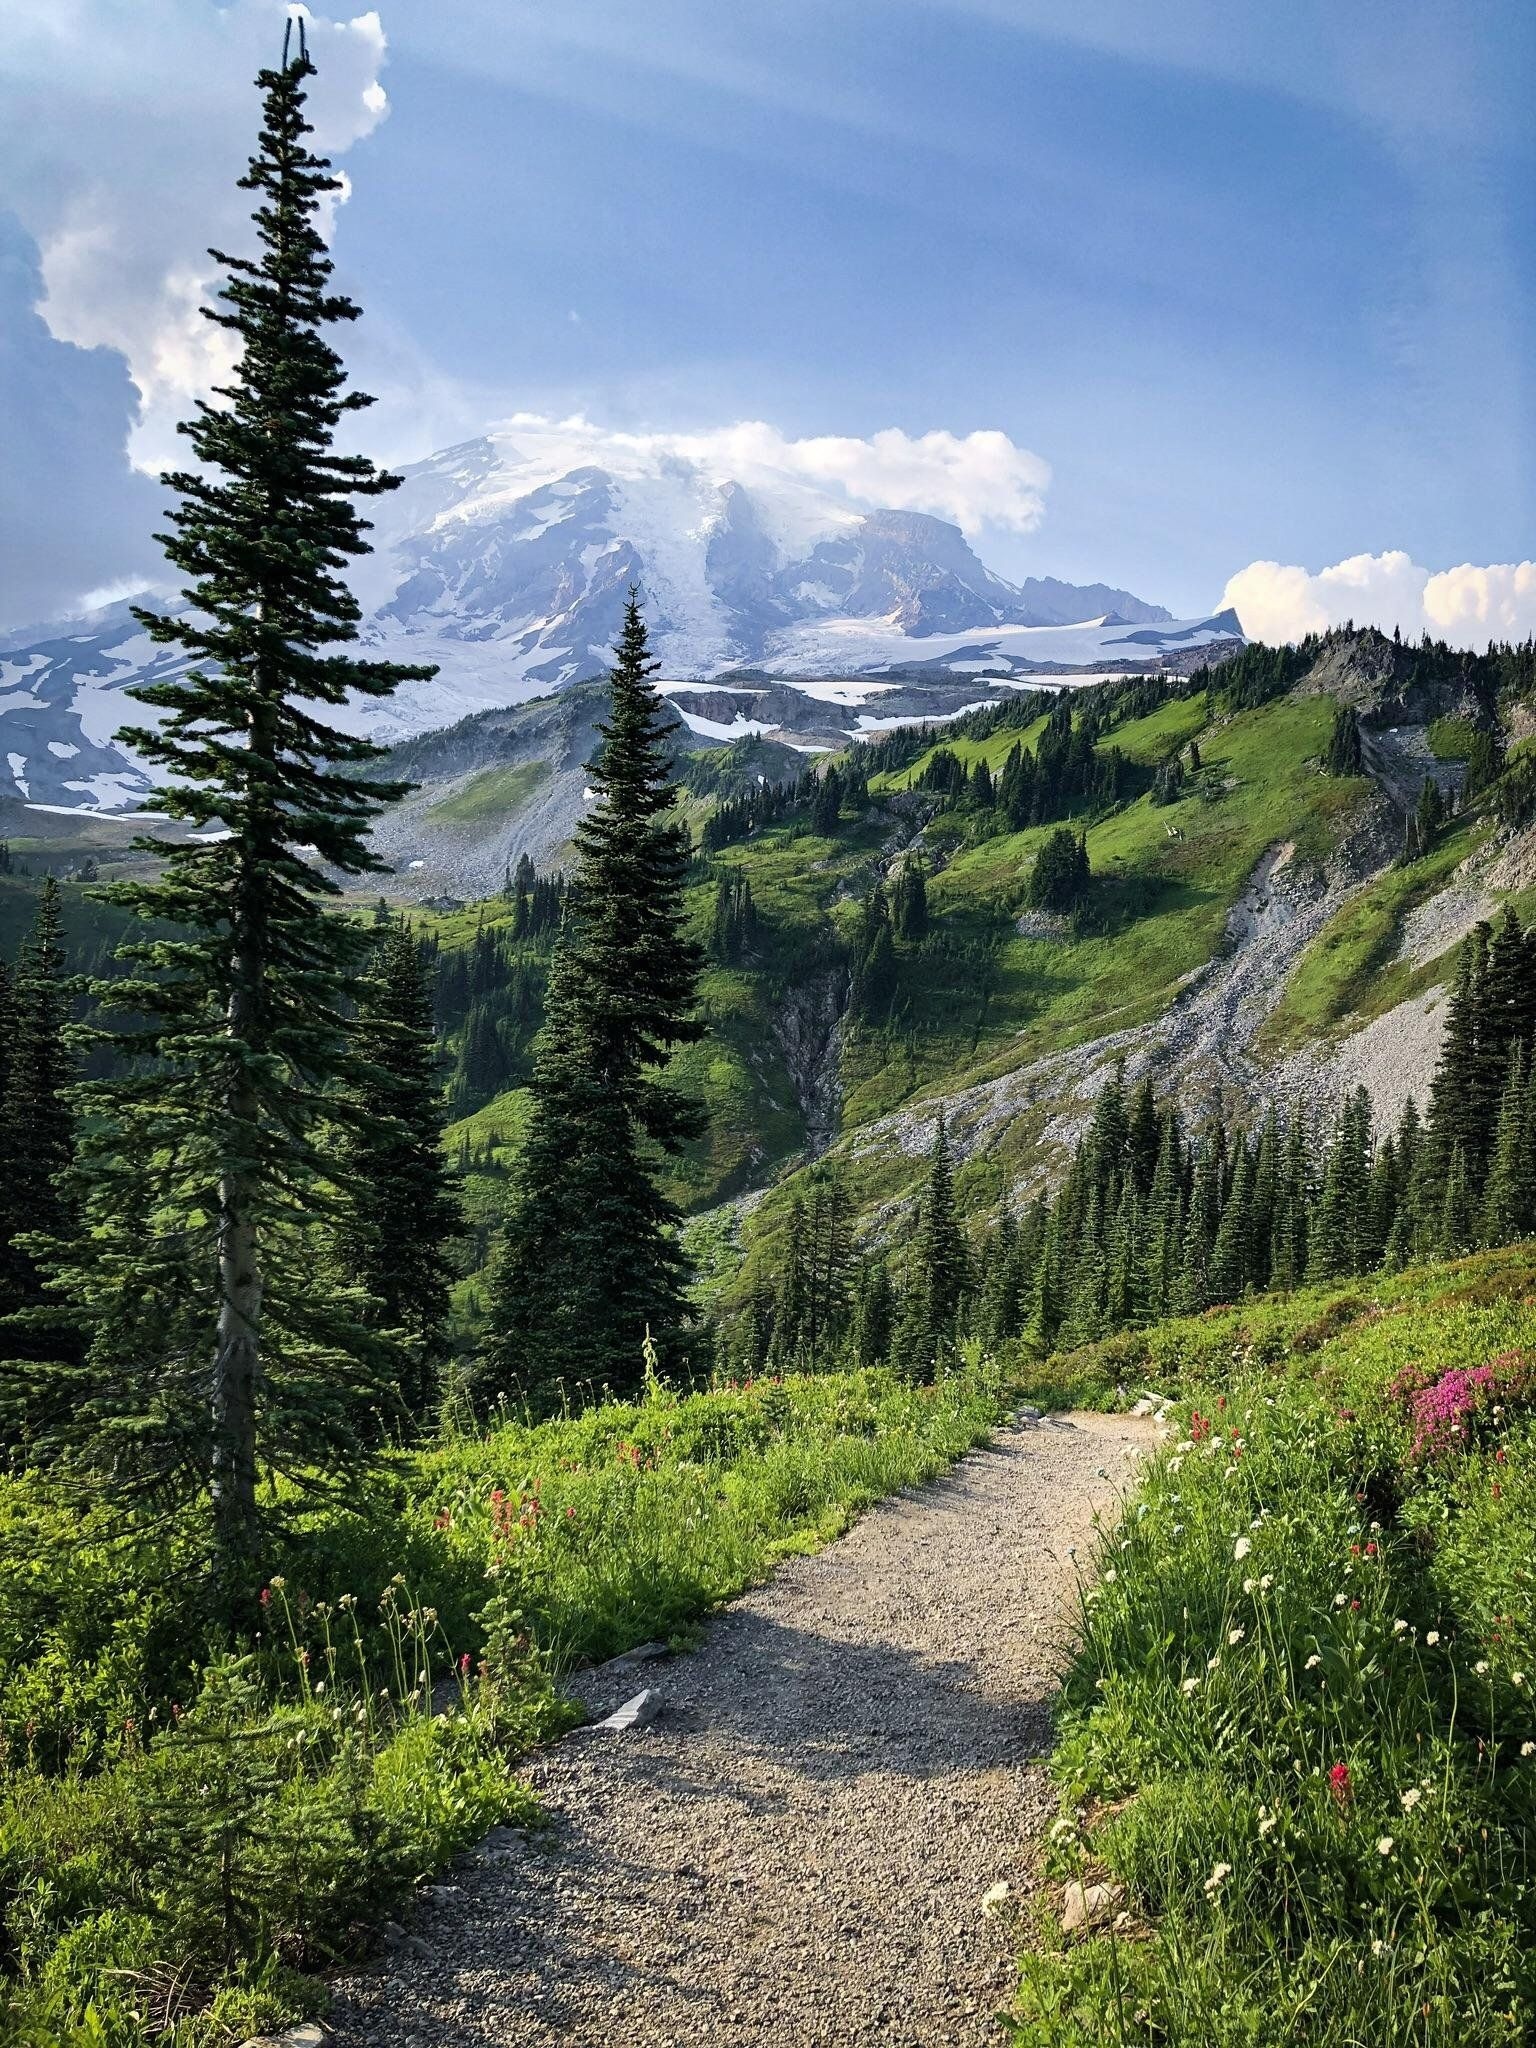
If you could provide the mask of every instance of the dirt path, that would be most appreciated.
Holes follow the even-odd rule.
[[[794,1561],[719,1616],[699,1651],[648,1669],[665,1705],[655,1725],[635,1733],[582,1730],[539,1759],[531,1774],[555,1824],[552,1838],[498,1843],[437,1887],[412,1923],[419,1944],[339,1986],[330,2022],[343,2048],[460,2048],[460,2044],[563,2044],[563,2048],[874,2048],[938,2048],[1000,2041],[993,2015],[1013,1982],[1009,1930],[981,1910],[984,1892],[1003,1879],[1020,1895],[1031,1886],[1031,1844],[1055,1809],[1044,1767],[1048,1702],[1077,1569],[1068,1550],[1090,1542],[1094,1510],[1110,1506],[1152,1438],[1149,1423],[1087,1415],[1003,1434],[935,1485],[878,1507],[824,1554]],[[645,1679],[618,1680],[590,1704],[604,1714]]]

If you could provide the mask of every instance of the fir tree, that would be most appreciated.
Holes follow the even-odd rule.
[[[1495,1136],[1492,1158],[1481,1210],[1481,1238],[1486,1245],[1507,1244],[1536,1230],[1536,1102],[1531,1085],[1527,1047],[1518,1039],[1512,1047]]]
[[[4,1091],[0,1101],[0,1154],[6,1162],[0,1193],[0,1311],[37,1311],[47,1299],[34,1254],[23,1241],[33,1233],[60,1237],[70,1225],[70,1206],[64,1178],[74,1151],[74,1121],[68,1098],[75,1065],[65,1040],[70,1013],[62,930],[62,901],[58,883],[50,876],[44,880],[32,932],[23,947],[14,979],[7,974],[2,992],[9,1015],[4,1061]],[[0,1336],[0,1349],[33,1358],[47,1358],[57,1346],[42,1328],[13,1328]]]
[[[852,1331],[852,1350],[855,1363],[862,1368],[884,1363],[891,1351],[896,1319],[896,1303],[888,1271],[883,1262],[873,1261],[862,1270],[856,1293]]]
[[[545,1021],[536,1041],[527,1138],[517,1166],[506,1230],[493,1275],[489,1341],[477,1378],[481,1401],[519,1389],[537,1400],[550,1399],[560,1381],[635,1385],[647,1328],[667,1359],[679,1359],[688,1317],[676,1210],[658,1186],[654,1151],[675,1152],[703,1129],[702,1109],[663,1077],[674,1048],[698,1041],[704,1027],[692,1014],[702,955],[685,933],[683,891],[690,857],[687,832],[668,816],[677,802],[667,742],[677,729],[652,686],[645,626],[632,592],[611,682],[611,709],[589,772],[598,800],[576,829],[577,867],[549,977]]]
[[[428,1415],[445,1361],[452,1271],[448,1248],[463,1226],[442,1155],[443,1120],[430,996],[418,948],[403,924],[390,927],[382,938],[376,968],[360,1004],[352,1039],[358,1070],[354,1087],[362,1115],[349,1145],[352,1198],[339,1234],[349,1271],[375,1304],[367,1319],[403,1339],[405,1369],[399,1389],[401,1408],[418,1423]]]
[[[1352,707],[1343,704],[1336,706],[1333,725],[1324,759],[1327,772],[1334,777],[1355,777],[1365,773],[1361,734],[1358,716]]]
[[[369,400],[351,392],[325,331],[358,311],[333,290],[318,219],[341,184],[308,148],[304,106],[310,65],[300,24],[298,53],[259,75],[263,129],[242,188],[256,194],[256,258],[217,256],[227,275],[211,317],[240,347],[234,379],[184,427],[199,466],[164,480],[179,496],[165,553],[188,580],[185,612],[136,612],[151,637],[185,657],[185,672],[133,692],[162,715],[158,724],[120,737],[169,778],[148,805],[190,826],[190,836],[153,846],[160,877],[108,885],[111,898],[175,937],[140,939],[123,950],[134,972],[96,991],[128,1021],[113,1037],[119,1072],[82,1090],[84,1235],[57,1252],[55,1283],[90,1333],[90,1355],[69,1399],[33,1380],[25,1396],[45,1409],[35,1448],[41,1462],[84,1464],[119,1488],[207,1493],[226,1606],[253,1598],[260,1543],[258,1472],[300,1464],[336,1476],[361,1454],[388,1361],[314,1275],[308,1221],[335,1169],[319,1139],[344,1111],[335,1085],[349,1073],[346,1013],[369,942],[366,927],[322,911],[342,876],[379,867],[365,840],[368,824],[398,788],[367,777],[379,749],[326,723],[326,709],[434,672],[328,651],[355,639],[359,608],[341,572],[367,545],[354,500],[396,487],[365,458],[333,453],[336,428]],[[175,1310],[158,1320],[147,1309],[158,1288]]]

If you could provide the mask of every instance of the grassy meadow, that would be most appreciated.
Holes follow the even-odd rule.
[[[500,1427],[397,1456],[353,1498],[288,1498],[285,1537],[261,1590],[261,1630],[253,1649],[229,1650],[203,1609],[198,1555],[170,1530],[40,1495],[27,1481],[0,1480],[0,2041],[43,2048],[219,2048],[324,2006],[319,1971],[368,1949],[381,1916],[499,1821],[538,1822],[517,1761],[570,1723],[559,1674],[651,1638],[685,1636],[711,1608],[761,1577],[781,1555],[821,1544],[876,1498],[932,1476],[985,1435],[1000,1406],[996,1377],[979,1367],[919,1389],[884,1371],[757,1381],[678,1396],[656,1383],[642,1404],[603,1403],[574,1418]]]
[[[1062,1700],[1056,1766],[1064,1801],[1048,1855],[1056,1879],[1107,1887],[1088,1937],[1068,1941],[1043,1906],[1030,1932],[1012,2026],[1030,2044],[1450,2044],[1463,2048],[1531,2039],[1536,2012],[1536,1255],[1527,1245],[1345,1292],[1316,1290],[1130,1334],[1057,1362],[1055,1371],[1087,1392],[1115,1387],[1165,1406],[1168,1442],[1084,1580],[1077,1648]]]

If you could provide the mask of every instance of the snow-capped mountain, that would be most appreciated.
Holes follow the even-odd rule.
[[[437,677],[356,709],[354,725],[392,742],[557,688],[607,667],[629,587],[639,585],[664,676],[679,682],[713,681],[745,668],[786,680],[899,677],[907,684],[995,679],[1159,667],[1242,631],[1232,615],[1181,623],[1124,590],[1032,579],[1016,586],[986,568],[957,525],[921,512],[863,509],[836,490],[780,471],[730,475],[717,455],[609,436],[601,465],[531,423],[517,420],[411,467],[400,491],[372,506],[375,552],[356,568],[365,652],[439,665]],[[143,772],[111,739],[122,723],[146,715],[122,694],[129,685],[182,667],[176,651],[153,646],[120,604],[86,619],[12,636],[0,648],[0,786],[36,803],[107,809],[131,806],[147,787]]]

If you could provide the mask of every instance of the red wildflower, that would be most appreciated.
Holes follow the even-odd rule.
[[[1224,1394],[1217,1397],[1217,1406],[1218,1410],[1225,1410],[1227,1403],[1227,1398]]]
[[[1200,1414],[1199,1409],[1192,1410],[1190,1429],[1190,1438],[1197,1443],[1203,1441],[1211,1432],[1211,1422]]]
[[[271,1590],[269,1586],[262,1589],[259,1596],[259,1604],[264,1608],[269,1606],[271,1601]]]
[[[1502,1498],[1502,1488],[1499,1483],[1495,1482],[1491,1485],[1491,1497],[1496,1500]]]
[[[1346,1764],[1339,1762],[1332,1766],[1328,1773],[1328,1784],[1331,1795],[1340,1807],[1347,1807],[1352,1801],[1353,1791],[1351,1774]]]
[[[1378,1546],[1374,1541],[1370,1541],[1365,1546],[1365,1555],[1368,1557],[1374,1557],[1377,1553]]]
[[[1359,1611],[1361,1604],[1358,1598],[1350,1601],[1350,1607],[1351,1611]]]
[[[458,1667],[461,1677],[467,1677],[471,1669],[471,1658],[469,1653],[463,1653],[458,1660]]]

